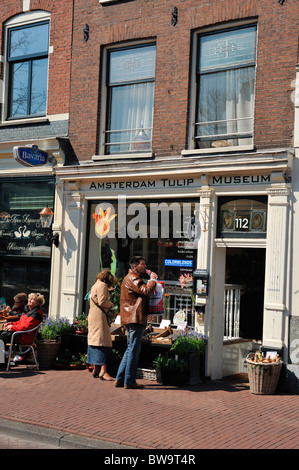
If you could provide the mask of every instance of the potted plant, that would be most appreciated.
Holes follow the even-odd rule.
[[[79,334],[86,334],[88,329],[88,322],[87,318],[85,319],[80,319],[76,325],[76,333]]]
[[[176,362],[176,384],[179,386],[185,385],[187,383],[188,379],[188,369],[189,369],[187,361],[183,359],[177,359]]]
[[[79,359],[75,356],[73,354],[70,362],[70,368],[76,370],[81,369],[82,367],[82,363],[79,357]]]
[[[82,320],[86,320],[87,319],[87,315],[84,313],[80,313],[82,314],[77,315],[75,320],[75,324],[79,323],[78,322]]]
[[[189,328],[185,330],[178,330],[175,334],[173,338],[174,342],[170,350],[177,356],[183,359],[188,362],[189,372],[189,377],[188,381],[189,385],[193,385],[201,382],[203,375],[203,365],[207,341],[206,336],[193,330]]]
[[[60,349],[62,341],[62,338],[66,335],[72,330],[72,326],[67,318],[63,318],[55,319],[48,317],[41,325],[39,334],[39,338],[37,341],[37,346],[38,356],[40,367],[45,368],[50,368],[53,366]]]
[[[81,364],[83,367],[87,367],[87,354],[80,354],[79,357]]]
[[[62,370],[69,369],[70,367],[70,363],[72,359],[72,355],[70,351],[68,350],[62,351],[60,350],[57,359],[56,357],[55,367],[58,369]]]
[[[174,358],[170,357],[170,358],[163,356],[160,354],[153,362],[155,369],[156,367],[157,381],[158,383],[162,383],[164,385],[171,385],[180,386],[184,385],[187,381],[188,373],[188,363],[183,359]]]
[[[166,361],[167,361],[166,357],[159,354],[159,355],[153,362],[154,367],[156,370],[156,379],[158,383],[163,383],[162,376],[163,373],[166,366]]]

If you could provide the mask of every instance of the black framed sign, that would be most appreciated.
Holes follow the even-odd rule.
[[[39,213],[47,203],[52,208],[54,201],[54,180],[38,179],[31,180],[24,178],[22,180],[16,181],[4,181],[0,183],[0,256],[50,258],[51,254],[51,248],[50,243],[46,240],[41,226]]]
[[[209,278],[209,274],[207,270],[201,269],[196,269],[193,273],[193,290],[194,294],[200,297],[207,297],[208,295]]]

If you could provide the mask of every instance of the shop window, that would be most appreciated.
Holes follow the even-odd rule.
[[[13,298],[17,293],[24,292],[28,294],[32,292],[41,292],[47,301],[43,310],[46,314],[49,304],[49,296],[51,261],[51,245],[45,238],[41,227],[39,213],[47,203],[53,209],[54,199],[54,181],[47,178],[37,178],[33,180],[24,178],[11,181],[4,181],[0,183],[0,297],[3,297],[8,305],[13,306]]]
[[[46,115],[47,101],[48,63],[49,39],[49,21],[42,21],[34,23],[28,24],[23,24],[13,27],[7,27],[7,65],[8,71],[6,75],[7,83],[8,100],[7,111],[7,119],[18,119],[22,118],[42,116]]]
[[[253,140],[254,93],[255,85],[256,41],[256,25],[241,28],[198,35],[198,56],[196,72],[196,85],[197,91],[194,130],[194,148],[199,149],[251,145]]]
[[[43,309],[44,314],[47,314],[49,306],[49,297],[50,275],[51,263],[50,259],[45,259],[41,260],[35,259],[16,259],[2,258],[1,256],[0,261],[1,266],[0,273],[0,297],[4,299],[6,304],[12,307],[14,303],[13,297],[18,293],[40,293],[44,295],[46,302],[42,309]]]
[[[50,258],[51,252],[51,248],[49,243],[45,238],[41,226],[39,213],[47,203],[53,208],[54,196],[54,182],[51,180],[43,180],[39,179],[31,180],[24,180],[7,181],[0,183],[0,256],[30,258]]]
[[[152,144],[153,112],[154,100],[155,76],[155,63],[156,47],[153,43],[139,46],[108,50],[108,68],[106,89],[107,95],[107,111],[105,141],[105,154],[113,154],[151,152]]]
[[[258,196],[251,199],[244,197],[235,198],[231,197],[219,197],[219,205],[217,231],[217,238],[234,237],[266,238],[267,208],[267,196]]]
[[[173,321],[174,314],[180,310],[185,310],[188,324],[193,326],[191,294],[193,289],[182,289],[179,279],[182,274],[192,276],[196,267],[198,240],[201,232],[193,233],[191,228],[195,210],[200,201],[192,199],[160,201],[152,199],[140,202],[128,199],[123,207],[119,201],[104,203],[94,202],[90,204],[89,239],[86,272],[85,295],[93,284],[96,276],[103,268],[109,268],[116,262],[116,276],[121,280],[128,272],[130,258],[135,255],[140,255],[145,258],[148,268],[158,274],[159,280],[164,282],[165,290],[169,297],[163,318]],[[108,232],[100,238],[101,228],[99,224],[97,232],[96,222],[92,214],[99,214],[100,208],[110,211]]]

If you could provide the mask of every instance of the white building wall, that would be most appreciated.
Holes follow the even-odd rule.
[[[291,267],[290,290],[290,321],[288,335],[287,365],[288,375],[288,382],[290,390],[299,393],[299,285],[298,281],[299,277],[299,193],[299,66],[297,63],[296,72],[296,79],[294,82],[294,91],[292,94],[292,99],[294,103],[294,110],[295,114],[294,121],[294,149],[295,155],[293,167],[292,178],[293,191],[292,198],[292,221],[291,252],[292,262]]]

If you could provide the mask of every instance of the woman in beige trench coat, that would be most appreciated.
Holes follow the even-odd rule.
[[[114,380],[107,372],[107,359],[112,350],[112,343],[110,330],[106,315],[97,305],[107,312],[113,307],[113,303],[109,300],[109,292],[108,288],[113,286],[117,279],[111,274],[109,270],[104,270],[97,275],[95,283],[91,288],[90,305],[88,316],[88,335],[87,339],[88,343],[87,358],[87,362],[94,365],[93,377],[103,380]]]

